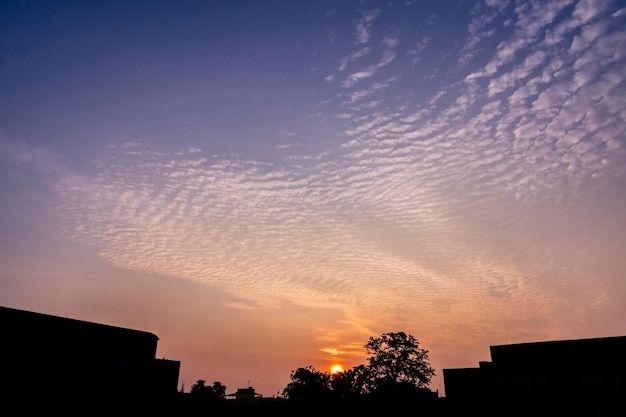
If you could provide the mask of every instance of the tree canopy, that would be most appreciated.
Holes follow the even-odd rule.
[[[196,398],[203,398],[207,400],[214,401],[221,401],[225,399],[226,387],[219,381],[215,381],[211,387],[206,385],[206,380],[199,380],[194,384],[192,386],[190,392],[191,395]]]
[[[370,337],[365,347],[370,356],[368,362],[369,369],[377,383],[394,384],[409,384],[421,388],[426,388],[435,374],[434,369],[429,365],[428,351],[421,348],[416,338],[403,332],[385,333],[378,337]]]
[[[416,390],[427,390],[428,385],[435,374],[434,369],[429,365],[428,351],[421,348],[416,338],[403,332],[385,333],[378,337],[370,337],[364,347],[369,355],[367,364],[359,365],[345,371],[333,374],[319,371],[311,366],[297,369],[291,373],[291,381],[284,390],[283,394],[290,399],[300,400],[330,398],[343,398],[354,397],[369,394],[400,395],[417,392]]]
[[[309,366],[299,368],[293,371],[290,376],[291,381],[284,390],[283,393],[287,398],[297,400],[315,400],[328,398],[332,392],[331,387],[331,378],[328,373],[316,370],[313,366]]]

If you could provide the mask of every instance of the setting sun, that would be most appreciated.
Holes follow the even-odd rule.
[[[412,334],[429,354],[435,372],[428,387],[446,397],[443,369],[472,368],[490,360],[490,346],[626,336],[626,0],[266,1],[180,1],[172,1],[155,10],[155,1],[44,1],[0,0],[0,44],[18,52],[0,68],[0,114],[0,306],[149,333],[158,367],[171,367],[172,397],[204,379],[207,396],[227,387],[224,395],[251,388],[265,399],[311,381],[335,384],[337,401],[353,392],[373,392],[375,379],[384,376],[366,343],[386,333]],[[507,413],[556,410],[556,394],[571,394],[572,410],[612,414],[598,404],[618,391],[625,396],[615,407],[626,408],[626,358],[601,374],[621,383],[588,404],[582,401],[601,376],[588,369],[588,380],[562,372],[563,382],[579,382],[572,394],[564,386],[553,392],[537,378],[537,394],[546,393],[546,404],[522,403],[525,393],[505,404]],[[1,377],[27,396],[29,387],[2,366]],[[13,363],[26,382],[37,365]],[[134,374],[129,361],[123,369],[108,369],[116,378]],[[344,408],[366,417],[350,396]],[[0,355],[6,357],[8,338],[4,335]],[[3,386],[2,403],[14,395]],[[132,395],[148,387],[137,382]]]
[[[334,374],[344,372],[344,369],[342,365],[336,364],[331,366],[331,373]]]

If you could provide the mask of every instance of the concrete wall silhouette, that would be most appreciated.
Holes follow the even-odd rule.
[[[77,401],[87,401],[94,407],[121,404],[141,404],[160,399],[165,395],[176,395],[180,362],[155,359],[158,337],[153,333],[4,307],[0,307],[0,327],[3,341],[0,345],[0,352],[3,363],[2,370],[3,391],[6,395],[5,399],[12,400],[26,407],[34,400],[45,401],[52,405],[69,405]]]
[[[458,405],[465,404],[492,415],[515,416],[567,415],[594,416],[626,412],[626,337],[609,337],[603,338],[554,341],[490,346],[492,362],[481,363],[479,368],[443,369],[444,382],[447,400]]]

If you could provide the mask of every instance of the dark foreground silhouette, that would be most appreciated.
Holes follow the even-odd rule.
[[[477,368],[443,369],[446,396],[442,397],[426,388],[434,371],[428,363],[427,351],[420,348],[416,339],[401,332],[384,334],[369,341],[365,346],[371,355],[368,363],[332,377],[309,366],[295,370],[282,398],[261,398],[248,388],[229,395],[224,387],[216,381],[213,385],[197,384],[194,393],[177,392],[180,361],[155,358],[158,337],[151,333],[8,308],[0,306],[0,327],[3,336],[0,344],[1,372],[0,402],[4,415],[112,415],[197,415],[230,416],[256,415],[291,416],[295,415],[458,416],[477,415],[491,417],[546,416],[569,417],[573,416],[598,417],[626,416],[626,336],[491,346],[491,362],[481,362]]]
[[[191,396],[182,394],[176,406],[172,407],[176,412],[198,414],[228,416],[259,415],[282,416],[314,415],[325,416],[344,416],[357,415],[366,416],[373,415],[388,416],[399,415],[446,416],[448,415],[445,399],[433,397],[429,398],[411,397],[403,397],[387,398],[365,395],[355,398],[331,398],[313,401],[305,400],[291,400],[283,398],[263,398],[248,402],[238,402],[234,400],[225,400],[221,403],[205,404],[195,402]]]

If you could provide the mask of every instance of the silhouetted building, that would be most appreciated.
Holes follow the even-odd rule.
[[[443,369],[446,400],[465,409],[469,407],[484,414],[503,416],[601,416],[626,415],[626,337],[609,337],[605,338],[553,341],[490,346],[492,362],[481,362],[479,368]]]
[[[162,358],[163,359],[155,359],[153,365],[153,370],[151,378],[151,396],[158,398],[173,398],[177,393],[180,368],[180,361],[166,359]]]
[[[2,334],[0,349],[4,400],[16,402],[25,407],[41,401],[53,408],[64,408],[80,403],[96,408],[142,406],[175,398],[177,390],[180,362],[162,359],[155,359],[158,337],[152,333],[4,307],[0,307],[0,327]]]
[[[262,398],[261,394],[256,393],[253,387],[249,387],[245,388],[240,388],[234,393],[226,394],[227,399],[228,398],[234,399],[241,402],[248,402],[257,399]]]

